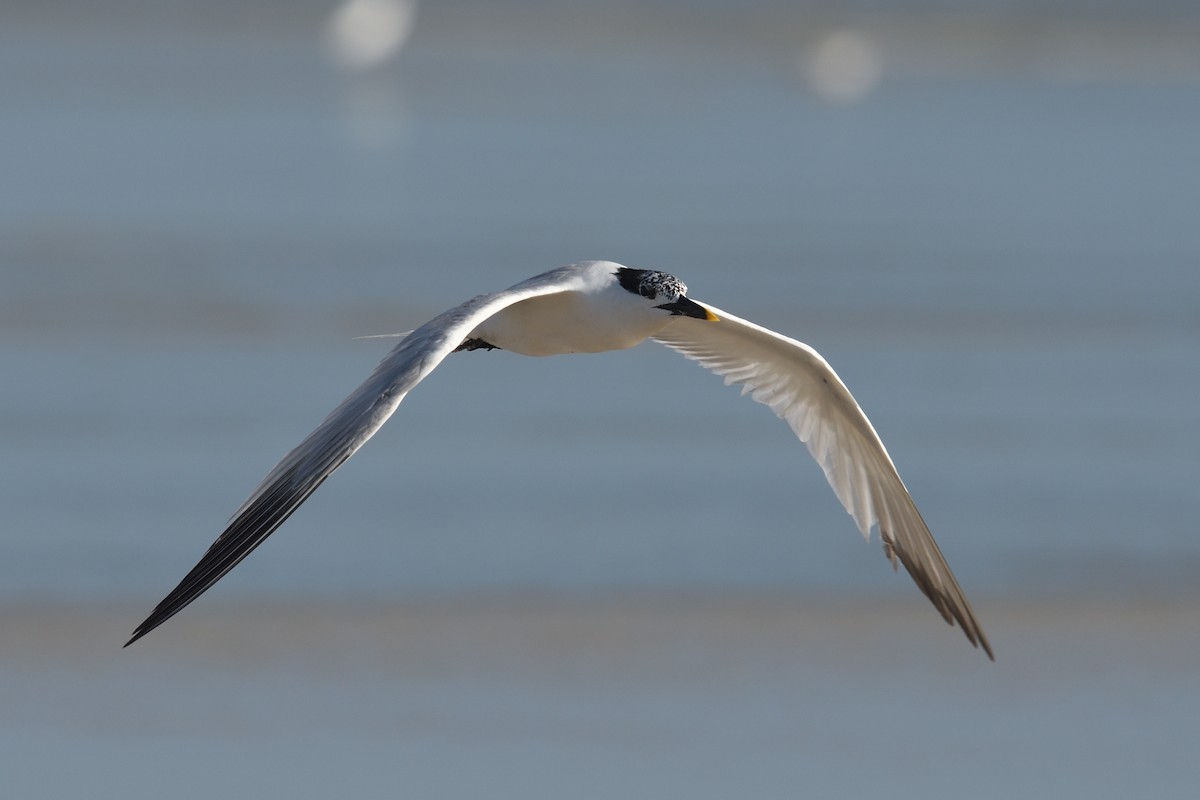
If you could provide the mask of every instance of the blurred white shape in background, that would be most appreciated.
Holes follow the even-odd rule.
[[[345,69],[359,71],[368,70],[383,64],[396,55],[402,47],[410,34],[415,20],[417,4],[416,0],[344,0],[335,9],[326,22],[324,35],[327,51],[334,62]]]
[[[883,61],[880,49],[871,38],[860,32],[852,30],[837,30],[826,34],[803,56],[802,67],[805,78],[812,89],[825,98],[837,102],[854,102],[863,98],[875,89],[882,77]]]

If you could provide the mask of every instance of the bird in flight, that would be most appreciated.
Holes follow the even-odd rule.
[[[687,297],[687,286],[668,273],[630,268],[608,261],[586,261],[548,271],[499,292],[481,295],[446,311],[408,334],[387,354],[372,374],[262,480],[198,563],[135,630],[126,647],[175,615],[217,582],[269,536],[335,471],[385,423],[407,394],[453,352],[480,349],[502,349],[529,356],[598,352],[629,348],[650,337],[716,373],[785,420],[819,464],[837,496],[866,538],[875,524],[892,567],[902,566],[950,625],[957,623],[970,642],[994,658],[989,644],[971,608],[871,423],[831,366],[812,347]]]

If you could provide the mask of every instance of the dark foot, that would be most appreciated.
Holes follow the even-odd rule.
[[[466,340],[456,348],[454,352],[467,351],[471,351],[479,349],[493,350],[497,349],[501,349],[479,338],[472,338]]]

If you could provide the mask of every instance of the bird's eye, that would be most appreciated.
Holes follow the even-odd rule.
[[[639,293],[648,299],[655,300],[661,295],[670,302],[674,302],[682,295],[686,293],[686,287],[676,278],[666,273],[651,271],[646,274],[639,286]]]

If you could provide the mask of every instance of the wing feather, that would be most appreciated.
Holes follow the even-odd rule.
[[[175,615],[225,575],[278,528],[340,465],[362,446],[389,418],[409,391],[421,381],[482,322],[505,307],[529,298],[571,290],[573,277],[569,270],[559,269],[539,275],[503,291],[477,297],[443,313],[406,336],[382,361],[367,379],[325,418],[323,422],[277,464],[238,510],[198,563],[135,630],[126,647]]]
[[[719,319],[718,323],[679,316],[653,338],[723,377],[727,384],[741,384],[743,394],[765,405],[786,421],[820,466],[836,495],[867,539],[873,525],[878,525],[885,552],[894,567],[901,563],[947,622],[957,623],[969,640],[993,658],[992,650],[970,606],[871,423],[834,370],[813,348],[703,303]]]

